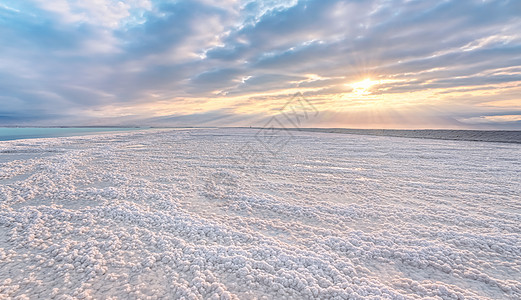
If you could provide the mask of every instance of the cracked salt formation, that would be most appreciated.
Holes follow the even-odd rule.
[[[0,142],[0,299],[18,298],[95,299],[105,298],[138,299],[184,298],[189,299],[418,299],[521,299],[521,145],[457,141],[425,140],[389,137],[297,132],[282,152],[273,158],[254,138],[255,129],[193,129],[189,130],[163,130],[77,137]],[[245,165],[236,151],[247,141],[262,151],[262,165]]]

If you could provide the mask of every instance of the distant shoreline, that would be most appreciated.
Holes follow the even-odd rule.
[[[10,125],[6,125],[4,126],[0,126],[0,128],[152,128],[149,126],[22,126]]]
[[[149,127],[99,127],[95,126],[85,127],[67,127],[62,126],[58,127],[0,127],[0,141],[5,141],[29,139],[44,138],[50,138],[65,137],[112,133],[124,132],[138,130],[146,130],[151,128]]]
[[[363,129],[341,128],[269,128],[269,130],[280,130],[327,133],[379,136],[426,139],[465,141],[511,143],[521,144],[521,130],[501,130],[447,129]],[[171,126],[173,127],[165,126],[0,126],[0,128],[15,129],[15,128],[24,129],[99,129],[105,133],[112,131],[106,129],[117,129],[113,131],[128,129],[206,129],[212,128],[231,129],[247,129],[262,130],[267,128],[259,127],[221,127]],[[14,138],[0,135],[0,140],[9,140],[22,138],[57,137],[60,135],[40,136],[41,135],[34,136],[30,134],[26,136]],[[95,133],[93,132],[81,132],[79,135]],[[77,135],[76,131],[73,135]]]
[[[488,142],[509,143],[516,143],[521,144],[521,130],[465,130],[435,129],[353,129],[331,128],[287,128],[287,130],[294,131],[316,132],[327,133],[349,134],[360,135],[383,136],[410,138],[412,138],[446,140],[467,141]]]

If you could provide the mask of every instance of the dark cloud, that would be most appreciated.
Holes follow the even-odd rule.
[[[256,125],[260,124],[266,120],[265,116],[261,114],[237,114],[232,111],[233,110],[224,109],[220,110],[214,110],[201,113],[178,115],[173,115],[147,119],[142,121],[142,124],[145,124],[149,126],[223,126],[224,123],[228,126],[243,126],[247,123],[247,126]]]

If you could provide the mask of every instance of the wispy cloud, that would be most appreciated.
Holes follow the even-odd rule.
[[[137,0],[121,2],[107,0],[85,1],[8,1],[0,5],[0,123],[9,124],[79,123],[87,124],[105,121],[112,124],[130,122],[188,122],[193,125],[246,125],[270,116],[296,91],[301,91],[325,113],[315,126],[378,126],[378,114],[384,127],[419,127],[474,126],[478,123],[494,124],[519,123],[517,119],[495,116],[518,115],[521,90],[521,2],[513,0],[411,1],[386,0],[360,1],[311,0],[303,1],[157,1]],[[372,81],[362,92],[352,87],[365,80]]]

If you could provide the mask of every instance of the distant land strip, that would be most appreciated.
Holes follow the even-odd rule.
[[[521,131],[505,130],[435,130],[431,129],[425,130],[409,130],[387,129],[353,129],[331,128],[287,128],[288,130],[330,133],[351,134],[363,135],[386,136],[410,138],[436,139],[445,140],[475,141],[486,142],[513,143],[517,143],[521,144]]]

